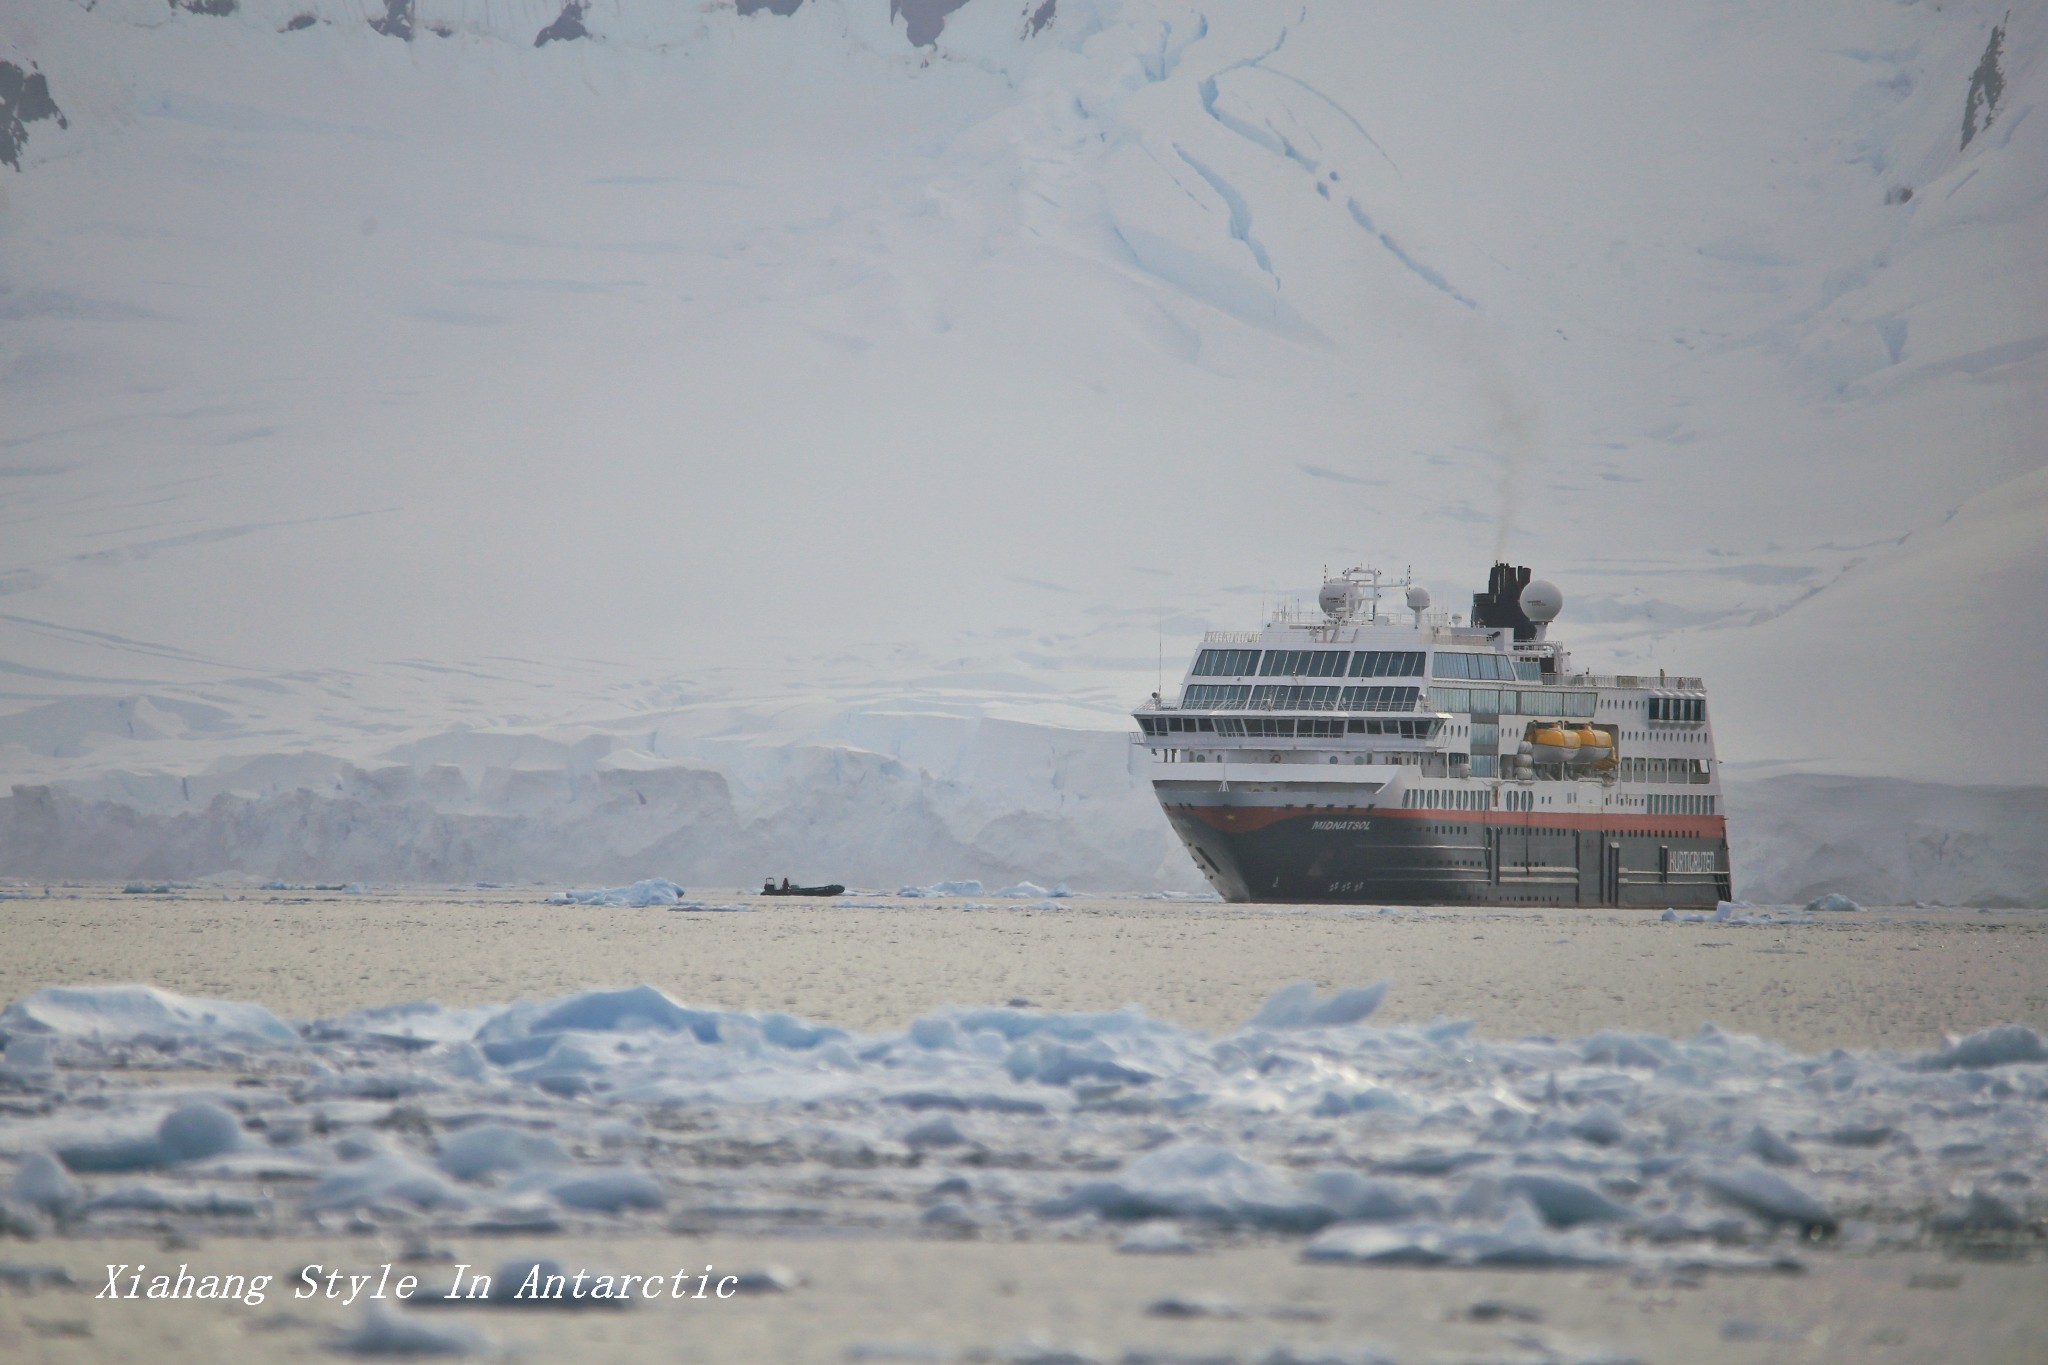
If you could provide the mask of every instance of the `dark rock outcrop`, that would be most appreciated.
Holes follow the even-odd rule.
[[[537,48],[554,41],[568,41],[587,38],[591,36],[582,21],[587,5],[587,0],[566,0],[560,15],[538,33],[533,44]]]
[[[906,34],[911,44],[916,47],[934,46],[944,27],[946,17],[963,6],[967,0],[891,0],[890,14],[892,21],[900,15],[906,23]]]
[[[60,128],[68,127],[68,122],[52,98],[46,77],[32,65],[28,72],[9,62],[0,62],[0,162],[20,170],[20,154],[27,141],[29,123],[53,119]]]
[[[373,18],[368,21],[371,28],[378,33],[409,42],[414,39],[416,27],[415,0],[386,0],[387,13],[381,18]]]
[[[1977,134],[1990,126],[2004,91],[2004,77],[2000,62],[2004,33],[2003,26],[1993,26],[1985,53],[1972,76],[1967,93],[1961,138],[1961,148],[1966,149]]]

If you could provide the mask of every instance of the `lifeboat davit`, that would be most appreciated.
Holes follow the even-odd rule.
[[[1607,762],[1613,755],[1613,741],[1609,732],[1588,726],[1580,726],[1575,731],[1579,744],[1578,750],[1572,761],[1577,765],[1592,766]]]
[[[1581,743],[1578,733],[1561,727],[1546,726],[1536,729],[1529,737],[1529,753],[1536,764],[1556,764],[1573,762]]]

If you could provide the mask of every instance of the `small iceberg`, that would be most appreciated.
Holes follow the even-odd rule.
[[[565,891],[555,893],[546,898],[546,903],[614,907],[679,906],[686,895],[684,888],[669,880],[657,878],[637,882],[629,886]]]

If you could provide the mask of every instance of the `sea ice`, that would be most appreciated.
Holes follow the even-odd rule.
[[[899,889],[896,895],[900,898],[933,898],[986,895],[982,881],[970,879],[953,881],[942,881],[926,886],[907,885]]]
[[[1562,1176],[1539,1174],[1518,1174],[1507,1177],[1502,1183],[1503,1193],[1525,1197],[1549,1227],[1570,1228],[1586,1223],[1626,1221],[1633,1217],[1632,1211],[1588,1186]]]
[[[521,1173],[537,1168],[571,1165],[571,1159],[556,1141],[545,1135],[501,1124],[486,1124],[460,1131],[443,1141],[435,1162],[443,1172],[460,1180],[475,1181],[497,1173]]]
[[[1040,1212],[1054,1216],[1091,1211],[1113,1220],[1179,1217],[1284,1229],[1310,1229],[1332,1221],[1331,1211],[1274,1170],[1213,1143],[1191,1142],[1176,1144],[1138,1158],[1117,1178],[1083,1182],[1066,1195],[1046,1202]]]
[[[1609,1146],[1621,1141],[1626,1132],[1621,1116],[1608,1104],[1598,1104],[1573,1121],[1568,1129],[1572,1136],[1599,1146]]]
[[[2027,1220],[2013,1204],[1994,1193],[1976,1186],[1961,1205],[1931,1219],[1929,1224],[1938,1232],[2017,1231],[2027,1226]]]
[[[140,1039],[174,1042],[199,1039],[218,1045],[295,1046],[299,1035],[261,1005],[188,997],[141,984],[109,987],[45,987],[0,1009],[0,1031],[104,1042]]]
[[[2048,1060],[2048,1051],[2034,1030],[2021,1025],[2005,1025],[1987,1029],[1950,1042],[1939,1052],[1922,1057],[1919,1064],[1925,1069],[1979,1069],[2019,1063],[2032,1063]]]
[[[622,1169],[611,1170],[539,1171],[516,1179],[506,1187],[509,1193],[544,1191],[564,1207],[577,1210],[614,1213],[630,1210],[657,1210],[666,1203],[666,1195],[661,1185],[643,1173]]]
[[[70,1170],[84,1172],[113,1172],[139,1170],[197,1160],[233,1151],[242,1144],[239,1119],[218,1105],[203,1100],[179,1106],[161,1119],[154,1137],[102,1139],[60,1147],[57,1155]]]
[[[1375,1264],[1550,1267],[1611,1265],[1627,1260],[1627,1255],[1590,1230],[1550,1232],[1528,1211],[1511,1214],[1496,1227],[1468,1228],[1425,1220],[1390,1226],[1342,1226],[1331,1228],[1309,1240],[1301,1253],[1306,1260]]]
[[[1832,1232],[1837,1224],[1834,1216],[1821,1201],[1777,1175],[1751,1164],[1734,1164],[1721,1167],[1709,1167],[1698,1172],[1696,1178],[1703,1187],[1724,1201],[1770,1222],[1795,1224],[1807,1232]]]
[[[1821,1231],[1851,1207],[1860,1221],[1914,1237],[1964,1179],[2036,1220],[2048,1171],[2048,1063],[2029,1029],[1987,1030],[1930,1055],[1838,1050],[1814,1057],[1707,1026],[1686,1040],[1617,1030],[1579,1039],[1487,1039],[1460,1019],[1375,1027],[1369,1013],[1385,988],[1280,990],[1245,1027],[1212,1037],[1139,1011],[1066,1012],[1030,1007],[942,1007],[885,1032],[858,1034],[786,1015],[693,1007],[647,985],[456,1010],[420,1001],[277,1027],[293,1046],[230,1047],[221,1040],[262,1036],[239,1006],[195,1001],[151,1014],[177,1022],[178,1081],[132,1082],[136,1034],[91,1009],[45,1014],[49,991],[16,1003],[8,1017],[68,1028],[19,1034],[55,1042],[65,1064],[36,1080],[34,1111],[0,1113],[8,1224],[36,1232],[55,1216],[108,1236],[242,1219],[280,1191],[267,1217],[280,1235],[357,1222],[423,1235],[661,1226],[669,1216],[739,1232],[977,1226],[1024,1237],[1151,1220],[1285,1238],[1325,1232],[1317,1254],[1334,1258],[1553,1264],[1741,1254],[1786,1222]],[[1166,1249],[1188,1239],[1165,1226],[1126,1237],[1130,1249]]]
[[[1129,1254],[1179,1255],[1192,1254],[1199,1250],[1198,1245],[1189,1238],[1178,1223],[1169,1221],[1154,1221],[1141,1224],[1123,1237],[1117,1244],[1117,1251]]]
[[[1367,986],[1346,988],[1318,1000],[1312,983],[1299,980],[1274,993],[1249,1020],[1248,1028],[1306,1028],[1354,1024],[1370,1016],[1382,1001],[1389,987],[1388,982],[1378,982]]]
[[[308,1211],[348,1210],[388,1205],[402,1205],[421,1210],[462,1208],[469,1204],[469,1198],[435,1171],[404,1156],[383,1153],[337,1167],[334,1172],[315,1184],[302,1201]]]
[[[1391,1222],[1411,1218],[1420,1212],[1437,1213],[1434,1197],[1418,1196],[1395,1180],[1362,1176],[1350,1169],[1336,1168],[1315,1173],[1307,1182],[1309,1191],[1329,1212],[1334,1222]]]
[[[491,1349],[488,1339],[465,1325],[448,1323],[422,1323],[388,1309],[385,1305],[373,1301],[367,1305],[363,1323],[354,1331],[326,1342],[328,1349],[341,1354],[370,1357],[466,1356]]]
[[[84,1189],[55,1158],[45,1152],[31,1152],[21,1160],[6,1188],[6,1199],[12,1204],[60,1219],[80,1207],[86,1200]]]
[[[657,878],[637,882],[629,886],[556,892],[545,899],[551,904],[573,904],[595,906],[673,906],[681,902],[686,894],[684,888],[671,881]]]

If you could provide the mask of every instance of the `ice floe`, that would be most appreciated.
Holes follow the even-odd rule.
[[[547,903],[616,907],[675,906],[687,896],[684,888],[671,881],[657,878],[640,881],[629,886],[561,891],[546,897]]]
[[[374,1301],[367,1306],[362,1324],[355,1330],[327,1341],[328,1349],[340,1354],[362,1357],[457,1357],[483,1353],[491,1350],[491,1342],[475,1330],[459,1324],[440,1322],[426,1323],[394,1311]]]
[[[977,896],[985,894],[983,882],[973,879],[949,881],[940,881],[927,886],[905,885],[895,893],[900,898],[933,898],[967,896]]]
[[[10,1056],[32,1039],[46,1064],[8,1074],[29,1102],[0,1113],[0,1219],[15,1230],[132,1233],[174,1225],[284,1235],[342,1228],[426,1237],[485,1231],[890,1229],[960,1237],[1101,1236],[1134,1253],[1194,1250],[1208,1237],[1301,1239],[1313,1259],[1363,1263],[1771,1267],[1804,1238],[1825,1237],[1849,1215],[1884,1239],[2016,1236],[2040,1217],[2048,1163],[2048,1054],[2024,1026],[1985,1029],[1927,1053],[1837,1050],[1815,1057],[1708,1026],[1687,1039],[1612,1030],[1577,1039],[1483,1039],[1462,1020],[1375,1026],[1385,983],[1320,994],[1300,982],[1276,992],[1242,1028],[1211,1036],[1138,1011],[1058,1012],[1028,1006],[938,1008],[895,1030],[861,1034],[784,1014],[689,1006],[648,985],[491,1006],[394,1005],[287,1025],[259,1008],[123,986],[39,991],[0,1011]],[[134,1081],[143,1063],[167,1075]]]
[[[1709,924],[1732,927],[1749,927],[1769,925],[1810,924],[1816,922],[1807,911],[1780,906],[1781,914],[1758,909],[1743,902],[1720,901],[1714,912],[1680,912],[1668,907],[1659,918],[1662,923]]]
[[[298,1034],[261,1005],[194,998],[143,985],[84,988],[46,987],[0,1009],[0,1030],[7,1034],[11,1050],[15,1034],[56,1036],[106,1041],[138,1039],[168,1043],[199,1040],[221,1045],[295,1045]]]

